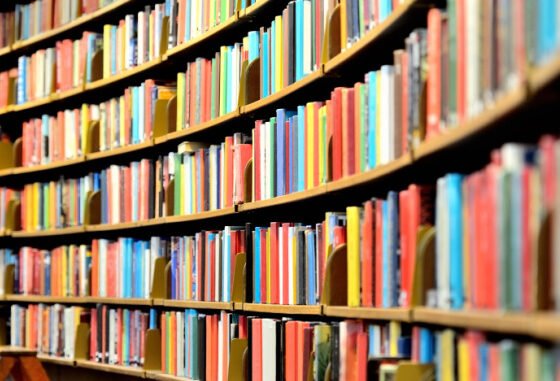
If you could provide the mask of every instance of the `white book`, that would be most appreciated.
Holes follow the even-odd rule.
[[[479,76],[480,68],[480,11],[480,0],[471,0],[466,2],[467,9],[466,16],[468,33],[466,33],[468,55],[467,56],[467,71],[466,75],[467,81],[467,114],[470,118],[476,115],[481,111],[480,84]]]
[[[185,361],[184,354],[184,319],[185,315],[181,312],[177,312],[176,315],[177,322],[176,343],[176,360],[177,376],[184,376],[184,359]]]
[[[221,232],[216,235],[215,251],[214,256],[215,254],[215,273],[214,280],[215,278],[214,291],[214,301],[220,301],[221,291],[220,282],[222,278],[220,275],[221,271],[221,267],[220,265],[222,262],[222,243],[221,236],[222,236]]]
[[[259,140],[260,140],[260,150],[259,155],[261,166],[261,172],[259,182],[260,180],[261,199],[267,199],[266,188],[266,175],[267,171],[265,170],[266,166],[266,157],[265,153],[266,149],[265,141],[266,137],[266,123],[261,124]]]
[[[279,295],[280,303],[278,304],[283,304],[284,296],[284,271],[286,271],[289,269],[284,269],[284,257],[283,259],[284,251],[284,245],[286,244],[284,241],[284,236],[282,233],[282,226],[283,225],[279,224],[279,229],[278,240],[279,244],[278,248],[279,260]]]
[[[132,37],[133,21],[133,15],[129,14],[125,16],[124,46],[125,54],[125,60],[124,65],[125,69],[130,69],[133,65],[133,55],[131,41]]]
[[[436,227],[437,231],[436,238],[436,279],[438,306],[439,308],[450,309],[450,282],[449,259],[449,231],[447,189],[446,178],[439,178],[437,181],[436,218]]]
[[[312,19],[313,16],[311,8],[311,1],[305,0],[303,2],[303,18],[304,22],[303,39],[303,70],[304,76],[312,72],[312,60],[311,55],[313,54],[311,46],[312,32],[311,28],[313,24]]]
[[[383,65],[380,70],[381,86],[381,94],[383,95],[381,98],[380,123],[380,132],[379,134],[381,142],[380,147],[381,154],[380,155],[381,160],[380,164],[385,164],[390,161],[389,157],[390,157],[389,149],[390,145],[389,132],[390,127],[389,122],[389,103],[392,102],[388,94],[389,88],[390,65]]]
[[[294,275],[292,270],[294,267],[295,255],[294,249],[292,244],[294,237],[294,232],[297,227],[289,227],[288,234],[288,267],[289,265],[288,274],[289,272],[288,281],[288,293],[289,291],[288,300],[288,305],[293,305],[297,302],[294,297]]]
[[[144,61],[145,49],[145,35],[144,30],[145,32],[144,26],[146,21],[145,19],[145,15],[144,11],[140,11],[137,15],[137,64],[140,65],[146,61]]]
[[[272,381],[276,380],[276,321],[272,319],[262,319],[262,380]]]

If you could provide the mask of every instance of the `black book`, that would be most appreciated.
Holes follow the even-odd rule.
[[[332,348],[331,355],[332,353],[331,362],[331,381],[335,381],[339,380],[339,355],[340,347],[339,326],[339,322],[332,322]]]

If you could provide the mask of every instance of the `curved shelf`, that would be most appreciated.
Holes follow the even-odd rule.
[[[160,371],[146,371],[146,375],[145,376],[147,379],[163,381],[189,381],[189,379],[188,378],[176,376],[164,373]]]
[[[248,303],[244,303],[242,307],[243,311],[250,312],[267,313],[272,314],[295,315],[322,315],[323,305],[291,305],[269,304]]]
[[[37,358],[42,362],[61,366],[74,366],[75,364],[75,360],[73,359],[69,359],[56,356],[52,356],[44,354],[37,354]]]
[[[178,308],[196,309],[205,310],[220,310],[233,311],[233,307],[234,307],[232,302],[219,302],[197,301],[177,300],[165,299],[153,304],[160,305],[167,307]]]
[[[380,320],[394,320],[404,322],[412,322],[412,310],[409,308],[378,308],[358,307],[336,306],[324,306],[323,310],[324,316],[344,318]]]
[[[34,355],[38,352],[36,350],[23,347],[7,345],[4,345],[0,346],[0,355]]]
[[[68,23],[36,35],[28,39],[15,42],[10,47],[0,50],[0,59],[8,55],[14,54],[23,49],[39,43],[56,37],[74,29],[78,29],[87,23],[94,22],[98,19],[116,11],[121,8],[136,3],[136,0],[116,0],[116,1],[91,13],[83,15],[76,19]]]
[[[102,363],[98,363],[93,361],[87,360],[75,360],[75,366],[88,369],[106,372],[115,374],[119,374],[143,378],[145,377],[145,371],[143,368],[137,367],[117,365],[108,364]]]
[[[127,298],[105,297],[98,297],[86,296],[82,297],[76,296],[54,296],[32,295],[6,294],[3,300],[9,302],[39,303],[52,304],[103,304],[112,305],[135,306],[153,306],[153,299],[149,298],[144,299],[142,298]]]

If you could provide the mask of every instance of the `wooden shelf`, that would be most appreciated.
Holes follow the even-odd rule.
[[[330,60],[324,66],[324,73],[330,73],[339,69],[339,67],[348,62],[355,59],[358,55],[362,54],[374,44],[378,42],[379,38],[384,35],[390,34],[394,29],[403,24],[405,18],[411,16],[414,10],[423,5],[427,15],[428,6],[434,1],[418,0],[406,0],[401,4],[382,22],[374,27],[355,43],[350,47],[346,49]],[[404,39],[403,46],[404,48]]]
[[[135,144],[132,144],[116,148],[113,148],[109,150],[96,152],[86,155],[86,161],[90,161],[113,157],[143,150],[153,146],[153,139],[146,140],[148,141]]]
[[[77,360],[76,365],[77,367],[95,370],[111,373],[121,374],[136,377],[144,378],[145,372],[143,368],[137,367],[117,365],[105,364],[87,360]]]
[[[14,168],[11,172],[12,175],[21,175],[40,172],[44,171],[64,168],[78,164],[83,163],[86,159],[83,157],[74,158],[66,160],[58,161],[46,164],[32,166],[26,167],[18,167]],[[2,175],[0,172],[0,178]]]
[[[73,359],[64,358],[56,356],[52,356],[43,354],[39,354],[38,353],[37,358],[42,362],[48,363],[61,366],[75,366],[75,360]]]
[[[322,311],[322,305],[289,305],[269,304],[247,303],[243,303],[243,310],[249,312],[254,312],[275,314],[294,315],[321,315]]]
[[[147,371],[146,373],[146,377],[147,379],[164,381],[189,381],[189,379],[188,378],[171,375],[164,373],[160,371]]]
[[[135,3],[135,0],[117,0],[112,3],[93,12],[82,16],[72,21],[57,28],[52,29],[36,35],[28,39],[15,42],[11,47],[0,50],[0,58],[9,54],[17,53],[18,51],[36,44],[48,39],[54,38],[73,29],[79,29],[86,23],[94,21],[115,11],[124,6]]]
[[[556,342],[560,341],[560,314],[557,312],[536,312],[532,321],[533,323],[532,336],[539,338]]]
[[[66,296],[68,297],[60,296],[29,295],[9,294],[5,296],[5,300],[13,302],[38,303],[59,304],[82,304],[87,303],[87,297],[82,297]]]
[[[87,297],[83,299],[85,299],[85,303],[100,304],[120,305],[125,306],[153,306],[153,299],[149,298],[127,298],[105,297]]]
[[[502,333],[525,335],[531,335],[533,331],[533,327],[535,316],[531,314],[525,313],[494,311],[443,310],[423,307],[414,308],[413,315],[413,322],[440,325],[450,327],[488,331]]]
[[[215,128],[225,123],[233,120],[239,118],[241,114],[239,109],[236,110],[225,115],[219,117],[197,125],[190,126],[178,131],[174,131],[166,135],[159,137],[155,139],[155,145],[159,145],[165,143],[176,140],[180,140],[188,137],[196,133],[197,133]]]
[[[65,228],[44,230],[30,231],[16,231],[12,232],[12,237],[17,238],[28,238],[39,237],[58,236],[78,234],[85,232],[85,227],[81,226],[75,227],[69,227]]]
[[[493,105],[488,108],[477,116],[455,127],[448,128],[439,135],[433,137],[421,143],[418,148],[414,150],[413,154],[415,159],[420,159],[449,148],[458,143],[480,132],[492,127],[499,121],[523,105],[528,100],[528,92],[526,86],[522,86],[517,89],[504,95],[496,100]]]
[[[85,231],[90,232],[105,232],[112,231],[129,230],[141,226],[141,222],[125,222],[121,223],[111,224],[110,223],[90,225],[85,226]]]
[[[551,58],[548,62],[539,67],[533,68],[529,70],[528,79],[529,87],[532,92],[537,92],[541,90],[549,84],[560,78],[560,54],[556,54],[555,56]]]
[[[324,306],[323,311],[325,316],[333,317],[357,319],[380,320],[393,320],[405,322],[412,322],[412,316],[411,309],[405,308],[378,308],[358,307],[336,306]]]
[[[315,197],[327,194],[327,185],[325,184],[317,187],[306,190],[285,195],[269,199],[256,201],[238,205],[238,211],[242,212],[266,208],[274,206],[287,204],[309,199]]]
[[[11,355],[28,355],[32,356],[36,355],[37,351],[36,350],[23,347],[6,345],[2,345],[4,346],[0,346],[0,355],[4,356]]]
[[[309,74],[300,80],[292,84],[273,94],[242,107],[242,114],[251,114],[261,109],[272,105],[288,97],[325,77],[323,71],[322,66],[314,72]]]
[[[202,310],[224,310],[233,311],[233,303],[229,302],[217,302],[197,301],[175,300],[171,300],[167,299],[163,301],[163,306],[177,308],[201,309]]]
[[[166,224],[174,223],[178,223],[202,220],[233,215],[236,211],[234,207],[227,207],[229,208],[217,209],[219,210],[206,211],[198,213],[188,215],[172,216],[164,218]]]

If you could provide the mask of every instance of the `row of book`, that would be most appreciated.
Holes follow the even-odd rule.
[[[351,206],[342,211],[327,213],[323,222],[313,225],[274,221],[269,227],[256,227],[243,234],[241,227],[227,227],[222,231],[203,232],[195,236],[172,239],[170,254],[172,263],[173,297],[209,301],[228,300],[234,256],[251,245],[253,256],[253,302],[280,304],[317,304],[321,296],[327,261],[333,250],[346,242],[348,253],[348,306],[410,307],[416,268],[417,249],[423,239],[419,232],[422,226],[436,226],[436,264],[435,289],[427,291],[426,299],[431,306],[446,309],[479,308],[522,310],[551,309],[559,307],[559,277],[554,270],[558,261],[558,243],[550,237],[545,252],[539,245],[546,215],[551,216],[551,232],[556,233],[558,226],[557,166],[554,161],[560,151],[560,143],[553,136],[544,136],[538,146],[509,143],[493,153],[491,163],[485,168],[467,176],[451,173],[439,179],[436,184],[412,185],[400,192],[390,191],[385,198],[370,199],[358,206]],[[22,195],[24,228],[65,226],[62,220],[67,217],[71,227],[84,217],[80,204],[88,190],[102,189],[102,221],[107,224],[152,218],[156,211],[165,209],[162,203],[158,209],[148,200],[155,200],[150,183],[150,162],[145,160],[124,168],[113,166],[99,176],[26,186]],[[180,159],[175,165],[174,209],[192,199],[194,192],[181,185],[183,170]],[[51,205],[60,205],[64,213],[58,215]],[[219,205],[216,191],[211,207]],[[174,158],[168,160],[167,171],[172,165]],[[210,289],[202,284],[217,286]]]
[[[45,164],[84,156],[89,139],[97,140],[99,144],[99,150],[104,151],[124,146],[143,142],[151,138],[153,134],[156,104],[158,100],[166,101],[175,95],[175,87],[173,83],[158,82],[151,80],[147,80],[139,86],[133,86],[126,88],[123,95],[98,104],[84,104],[79,108],[61,111],[52,116],[45,114],[38,118],[31,119],[22,123],[22,166],[29,166]],[[90,125],[95,122],[99,122],[99,131],[96,136],[89,133]]]
[[[6,187],[0,187],[0,231],[4,231],[7,227],[8,210],[9,206],[11,200],[18,200],[20,192]]]
[[[34,349],[41,353],[46,355],[67,358],[74,358],[76,329],[78,325],[83,317],[84,308],[75,306],[65,306],[58,304],[53,305],[37,304],[30,304],[26,306],[21,306],[13,303],[10,307],[10,345]]]
[[[27,40],[42,33],[69,23],[83,15],[91,13],[113,2],[113,0],[37,0],[24,4],[16,2],[14,10],[0,13],[0,48],[9,46],[17,42]]]

